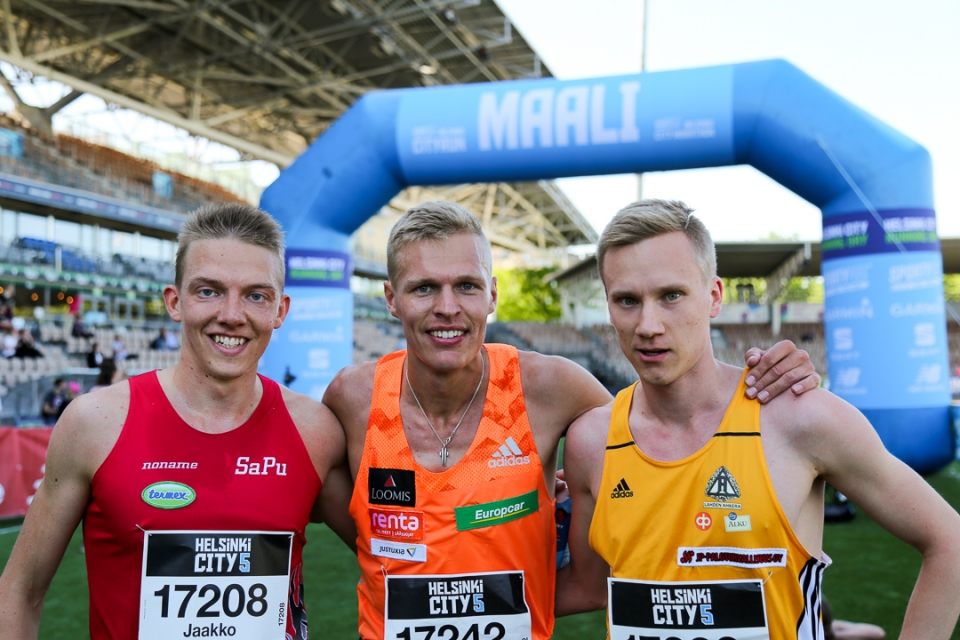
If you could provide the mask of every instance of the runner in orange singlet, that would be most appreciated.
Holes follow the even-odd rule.
[[[609,402],[610,396],[590,373],[566,359],[483,344],[487,317],[496,309],[497,293],[490,248],[475,215],[452,203],[426,203],[407,212],[393,229],[388,246],[388,282],[384,284],[388,308],[403,324],[408,350],[371,363],[348,367],[335,378],[323,398],[345,428],[350,473],[330,474],[321,495],[323,518],[344,540],[358,548],[363,576],[358,586],[362,639],[423,640],[427,637],[546,640],[553,633],[554,529],[551,520],[559,441],[569,424],[585,411]],[[789,388],[798,394],[818,384],[805,354],[784,342],[764,354],[747,352],[754,379],[748,395],[771,397]],[[779,380],[770,370],[780,360],[787,374]]]

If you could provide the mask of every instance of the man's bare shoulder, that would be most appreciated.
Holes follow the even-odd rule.
[[[566,358],[559,356],[546,355],[530,351],[518,351],[521,374],[525,395],[543,390],[554,390],[575,389],[578,385],[589,384],[599,384],[596,380],[586,369]]]
[[[128,414],[130,403],[130,386],[126,380],[78,397],[67,406],[59,420],[51,438],[51,446],[63,447],[73,453],[78,463],[92,476],[109,454],[119,438]]]
[[[837,396],[823,389],[814,389],[799,396],[789,393],[782,394],[761,406],[761,426],[764,431],[782,437],[791,442],[798,451],[813,454],[834,443],[849,444],[846,439],[848,435],[864,425],[869,426],[865,418],[856,408]]]
[[[612,415],[613,401],[602,406],[589,410],[572,423],[566,435],[566,447],[573,446],[579,448],[583,447],[604,450],[606,445],[607,436]]]
[[[299,430],[318,430],[324,433],[333,433],[340,430],[339,422],[331,410],[321,402],[316,400],[309,396],[294,391],[281,385],[282,396],[288,412]]]
[[[325,392],[323,399],[323,404],[330,408],[344,429],[348,433],[365,431],[372,401],[376,362],[366,362],[360,364],[349,366],[341,370],[333,379]]]
[[[345,453],[345,442],[343,431],[337,418],[331,410],[322,403],[306,395],[295,392],[286,387],[280,386],[284,403],[321,478],[325,479],[328,470],[342,461]]]

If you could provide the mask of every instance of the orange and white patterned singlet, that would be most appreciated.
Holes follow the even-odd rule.
[[[350,507],[358,532],[358,553],[362,576],[358,586],[360,635],[362,639],[423,640],[430,637],[481,640],[546,640],[552,635],[555,576],[555,528],[552,501],[544,484],[543,470],[527,417],[517,351],[508,345],[486,344],[491,373],[480,426],[464,458],[441,473],[429,472],[416,463],[405,437],[399,403],[406,352],[393,353],[378,361],[366,441]]]

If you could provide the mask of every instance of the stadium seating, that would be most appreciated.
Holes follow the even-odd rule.
[[[17,132],[24,136],[23,153],[21,159],[0,155],[0,172],[82,190],[174,212],[186,213],[211,202],[240,202],[240,198],[217,185],[164,169],[152,162],[134,157],[113,149],[61,134],[48,138],[31,129],[26,128],[7,116],[0,115],[0,127]],[[174,193],[169,198],[160,196],[152,190],[153,173],[159,171],[171,175]]]

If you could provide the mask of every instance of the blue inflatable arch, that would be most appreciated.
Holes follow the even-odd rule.
[[[363,97],[265,191],[261,205],[283,223],[288,237],[288,287],[294,301],[289,318],[265,356],[263,370],[274,378],[292,380],[292,388],[319,397],[335,373],[352,358],[352,299],[349,289],[349,235],[406,186],[505,181],[750,164],[821,209],[823,216],[823,272],[826,293],[825,320],[831,388],[866,414],[890,450],[916,469],[930,472],[952,459],[942,262],[936,231],[930,157],[924,148],[850,103],[785,61],[771,61],[607,78],[567,81],[550,79],[373,92]]]

